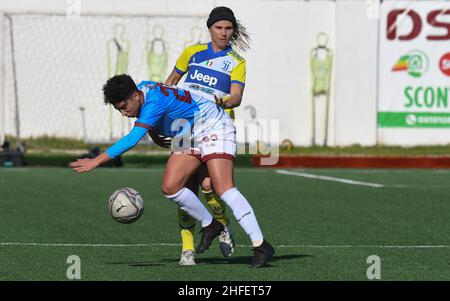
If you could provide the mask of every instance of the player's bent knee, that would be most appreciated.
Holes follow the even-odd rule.
[[[214,186],[214,191],[220,196],[229,190],[235,187],[232,182],[225,182],[217,181]]]
[[[168,195],[173,195],[180,191],[183,187],[180,186],[173,183],[163,183],[161,189],[163,194],[167,196]]]

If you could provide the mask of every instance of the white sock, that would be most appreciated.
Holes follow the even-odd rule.
[[[202,228],[208,226],[212,222],[213,218],[207,209],[201,202],[198,198],[192,191],[185,187],[176,193],[172,195],[166,195],[167,198],[175,202],[180,208],[186,212],[196,220],[200,222]]]
[[[261,246],[263,242],[263,240],[256,240],[252,241],[252,246],[256,248],[257,247]]]
[[[259,227],[256,217],[252,208],[244,196],[240,193],[236,187],[234,187],[222,194],[221,198],[231,209],[236,219],[252,241],[263,241],[263,235]]]

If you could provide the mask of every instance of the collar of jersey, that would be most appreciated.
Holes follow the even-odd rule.
[[[215,53],[212,47],[212,42],[210,42],[206,45],[208,45],[208,49],[213,58],[222,56],[228,53],[231,49],[231,45],[229,45],[223,50],[216,52]]]

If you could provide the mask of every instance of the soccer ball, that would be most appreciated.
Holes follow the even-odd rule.
[[[126,188],[121,188],[113,192],[113,193],[109,199],[109,211],[112,218],[116,221],[120,223],[131,223],[137,220],[142,214],[144,210],[144,202],[138,191],[128,187],[124,187]]]

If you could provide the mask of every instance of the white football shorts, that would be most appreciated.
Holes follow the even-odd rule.
[[[181,153],[187,153],[196,157],[205,164],[209,159],[222,158],[231,160],[235,159],[237,147],[236,135],[236,131],[233,120],[226,114],[222,115],[224,117],[217,120],[209,120],[195,128],[194,129],[189,142],[189,148],[183,146],[182,149],[174,150],[174,154]],[[188,143],[181,143],[181,145],[185,145]]]

